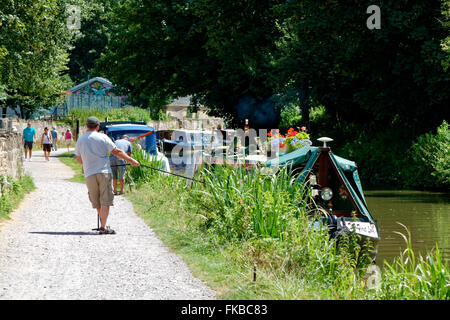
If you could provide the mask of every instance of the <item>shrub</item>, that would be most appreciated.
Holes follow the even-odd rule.
[[[10,177],[2,176],[0,180],[1,189],[0,200],[0,217],[7,218],[9,214],[18,204],[25,194],[29,192],[35,188],[32,178],[26,175],[21,177],[17,180],[14,180]]]
[[[450,188],[450,133],[449,124],[444,121],[437,129],[435,134],[430,132],[423,135],[419,136],[408,152],[408,156],[411,162],[409,169],[405,170],[405,180],[408,185],[413,187],[430,188]]]
[[[74,116],[75,119],[79,119],[81,124],[85,123],[88,117],[92,116],[96,116],[100,121],[104,121],[107,116],[109,121],[126,121],[141,122],[139,121],[147,122],[151,120],[148,110],[137,107],[128,106],[123,108],[116,108],[112,109],[107,112],[102,110],[90,109],[73,109],[69,112],[69,116],[75,115]]]

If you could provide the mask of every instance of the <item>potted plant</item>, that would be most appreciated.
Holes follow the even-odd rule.
[[[299,131],[294,130],[294,128],[289,128],[284,143],[286,145],[287,153],[291,152],[297,149],[307,146],[311,146],[312,142],[309,140],[310,138],[309,134],[306,131],[306,127],[302,126]]]

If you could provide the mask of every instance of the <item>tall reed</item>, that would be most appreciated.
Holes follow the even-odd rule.
[[[192,197],[204,210],[205,218],[216,234],[225,239],[249,239],[254,237],[283,239],[289,220],[296,218],[305,207],[304,202],[306,189],[298,186],[288,168],[281,169],[279,173],[267,176],[262,174],[258,171],[250,171],[244,168],[234,168],[218,166],[212,171],[205,168],[201,174],[205,184],[193,186]]]
[[[136,160],[142,165],[138,167],[127,166],[128,170],[127,175],[129,181],[128,182],[132,185],[138,186],[149,182],[162,175],[159,171],[144,167],[146,166],[158,169],[163,171],[163,164],[161,160],[158,160],[156,156],[150,154],[143,149],[137,147],[136,143],[134,143],[132,149],[132,157]]]
[[[396,233],[403,237],[406,244],[406,249],[399,254],[390,265],[386,260],[384,266],[381,281],[381,289],[378,293],[378,297],[382,299],[408,299],[429,300],[433,299],[440,300],[450,300],[450,271],[448,266],[441,255],[437,245],[433,251],[427,253],[425,256],[420,255],[417,257],[412,248],[412,244],[410,231],[403,224],[399,223],[406,231],[406,235],[396,231]]]

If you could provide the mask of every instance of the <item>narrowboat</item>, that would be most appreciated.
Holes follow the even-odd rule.
[[[299,173],[296,180],[301,184],[308,183],[315,205],[312,210],[315,215],[322,215],[321,220],[326,223],[332,236],[352,231],[366,239],[374,240],[375,244],[380,239],[378,226],[376,221],[372,216],[367,205],[359,177],[356,163],[335,155],[325,143],[333,140],[324,136],[318,140],[323,142],[323,147],[306,146],[266,162],[265,166],[271,168],[290,165],[294,169],[298,169]]]

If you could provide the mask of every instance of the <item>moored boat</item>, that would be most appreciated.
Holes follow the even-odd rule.
[[[296,181],[301,184],[308,183],[315,206],[312,210],[313,214],[322,215],[321,220],[326,223],[332,236],[337,236],[351,231],[366,239],[377,241],[380,239],[378,225],[372,216],[366,203],[356,164],[355,162],[342,158],[334,154],[326,144],[331,138],[320,138],[325,144],[321,147],[304,147],[283,155],[278,158],[267,161],[265,165],[269,167],[289,166],[300,171]]]
[[[149,155],[154,156],[157,161],[161,161],[163,171],[171,172],[168,158],[158,150],[156,140],[157,142],[155,131],[153,127],[149,126],[142,122],[101,122],[99,131],[103,131],[107,135],[114,141],[121,138],[124,135],[128,135],[130,142],[134,142],[141,148],[146,151]]]

